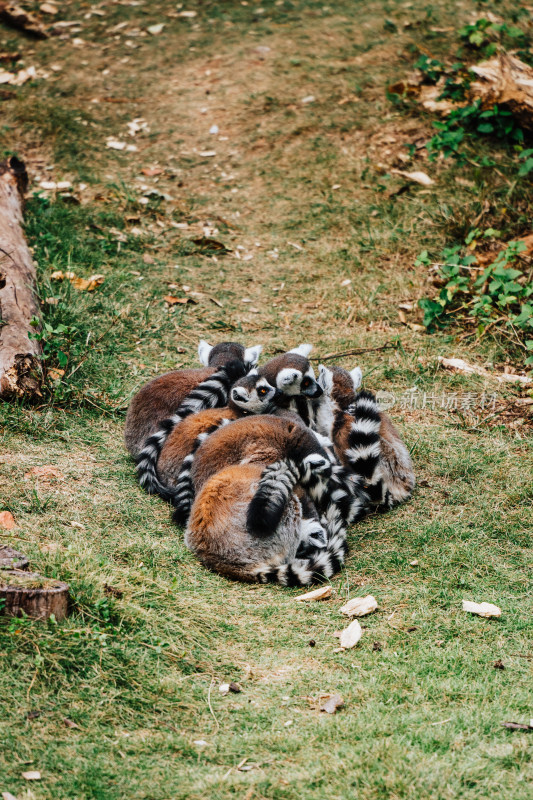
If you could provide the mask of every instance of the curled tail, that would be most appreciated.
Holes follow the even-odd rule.
[[[219,428],[229,423],[229,420],[223,419],[220,423],[212,425],[208,429],[197,436],[192,446],[191,451],[183,460],[181,468],[176,482],[173,488],[167,490],[170,496],[169,499],[174,507],[173,520],[178,525],[185,526],[190,515],[195,496],[195,491],[191,473],[197,450],[209,435]]]
[[[266,564],[257,567],[254,574],[256,581],[263,583],[272,582],[287,586],[304,586],[316,581],[326,581],[339,572],[344,563],[347,551],[347,543],[346,539],[347,525],[354,523],[367,512],[369,501],[368,496],[361,487],[361,482],[351,476],[339,465],[333,465],[331,474],[327,482],[325,507],[320,519],[321,525],[326,532],[327,540],[325,547],[319,546],[313,549],[306,548],[306,557],[294,558],[291,562]]]
[[[157,471],[157,463],[162,449],[168,437],[179,423],[188,416],[205,409],[220,407],[226,405],[230,386],[240,377],[244,376],[244,367],[241,361],[234,360],[218,370],[192,390],[178,408],[175,414],[162,422],[157,432],[148,437],[137,460],[137,471],[139,482],[148,493],[161,495],[164,499],[172,502],[173,491],[160,482]]]
[[[380,434],[381,416],[376,398],[373,394],[367,391],[361,391],[354,402],[347,408],[347,413],[354,418],[348,436],[348,448],[343,452],[354,474],[362,479],[372,505],[388,505],[388,491],[384,485],[381,464],[381,443]]]
[[[247,515],[247,529],[250,534],[262,537],[270,535],[277,529],[293,490],[299,479],[299,470],[291,459],[276,462],[266,467],[262,474],[256,491],[248,506]]]
[[[318,547],[305,558],[295,558],[290,562],[260,565],[254,570],[255,579],[261,583],[279,583],[285,586],[304,586],[316,581],[327,581],[342,568],[347,553],[346,528],[340,512],[335,513],[333,503],[329,511],[324,514],[321,521],[328,533],[328,540],[325,547]]]

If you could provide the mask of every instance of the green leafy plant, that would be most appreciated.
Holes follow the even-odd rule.
[[[490,328],[501,331],[510,330],[519,347],[526,352],[533,351],[533,339],[528,338],[528,334],[533,334],[533,285],[530,274],[519,268],[522,253],[527,249],[523,241],[510,241],[485,268],[480,267],[472,251],[478,240],[494,240],[500,236],[500,232],[490,228],[483,233],[477,228],[469,233],[463,244],[446,248],[435,267],[443,285],[436,298],[423,298],[418,301],[424,313],[423,324],[430,330],[447,325],[451,319],[475,322],[477,333],[481,335]],[[415,265],[433,266],[428,251],[423,251],[416,260]],[[528,365],[533,363],[533,354],[524,359]]]
[[[514,47],[527,47],[529,43],[529,36],[518,27],[486,18],[480,18],[475,22],[462,27],[458,32],[459,36],[467,45],[480,51],[484,57],[490,57],[497,52],[498,46],[506,43]]]
[[[438,131],[427,144],[430,160],[435,160],[441,152],[446,157],[452,156],[461,161],[466,158],[460,147],[466,137],[473,138],[480,136],[489,135],[502,141],[519,143],[523,142],[524,134],[511,112],[497,105],[489,109],[483,110],[480,99],[471,104],[453,110],[445,121],[434,121],[433,125]]]
[[[74,340],[77,334],[77,328],[60,323],[55,326],[46,321],[41,322],[38,318],[34,317],[30,324],[36,329],[29,334],[29,338],[40,342],[42,347],[42,359],[47,368],[54,367],[65,369],[68,365]]]

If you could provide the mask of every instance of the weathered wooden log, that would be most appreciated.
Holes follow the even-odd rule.
[[[472,71],[479,79],[470,85],[469,94],[472,100],[481,99],[483,109],[492,108],[496,103],[509,109],[519,122],[521,126],[529,130],[533,130],[533,68],[514,56],[503,52],[497,56],[487,61],[472,66]]]
[[[33,619],[47,619],[53,614],[58,622],[68,615],[69,586],[65,582],[45,578],[37,574],[16,570],[0,570],[0,597],[6,601],[0,612],[9,616],[21,616],[23,612]]]
[[[35,16],[18,5],[11,3],[0,2],[0,20],[10,26],[20,30],[30,36],[40,39],[44,39],[48,38],[48,34],[43,26]]]
[[[0,569],[15,570],[25,570],[28,568],[29,564],[28,558],[23,554],[8,546],[0,545]]]
[[[0,398],[30,396],[40,396],[40,387],[42,379],[42,369],[39,357],[42,348],[37,340],[29,338],[32,318],[41,316],[36,291],[36,270],[22,230],[23,214],[23,199],[28,179],[24,164],[14,156],[4,162],[0,163]]]

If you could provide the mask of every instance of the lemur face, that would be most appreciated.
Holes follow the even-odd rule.
[[[299,395],[304,395],[311,398],[317,398],[322,395],[323,391],[315,379],[313,368],[309,367],[305,372],[299,369],[290,367],[286,367],[281,370],[276,377],[276,384],[278,389],[285,394],[290,396]]]
[[[265,377],[259,376],[256,370],[254,370],[246,376],[235,383],[230,392],[230,404],[246,412],[253,414],[267,413],[268,408],[278,393],[277,389],[269,384]]]
[[[311,345],[301,345],[293,350],[276,357],[259,369],[260,374],[265,377],[272,386],[276,386],[284,395],[293,396],[302,395],[312,398],[318,398],[322,393],[322,389],[316,381],[313,369],[309,362],[307,356],[311,349]]]

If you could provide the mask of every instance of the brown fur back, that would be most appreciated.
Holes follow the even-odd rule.
[[[195,500],[186,533],[186,544],[206,567],[228,578],[248,582],[256,581],[255,569],[266,561],[280,563],[287,559],[294,558],[301,521],[301,506],[294,494],[288,505],[279,532],[263,541],[250,535],[247,530],[246,517],[248,505],[257,487],[264,464],[239,464],[223,469],[209,479]]]
[[[159,477],[164,485],[171,487],[175,486],[184,458],[191,453],[196,438],[214,426],[218,426],[225,420],[235,420],[240,416],[238,412],[227,408],[218,408],[205,410],[187,417],[175,427],[167,439],[161,451],[157,465]]]
[[[299,437],[306,429],[302,424],[286,418],[267,415],[248,417],[237,420],[211,434],[198,451],[194,463],[191,474],[196,490],[203,486],[210,476],[229,465],[243,462],[269,464],[285,456],[292,441],[297,441]]]
[[[181,403],[194,388],[201,382],[205,380],[216,371],[212,366],[199,369],[189,369],[170,372],[156,378],[145,384],[133,398],[128,409],[125,426],[125,444],[131,455],[135,458],[139,455],[146,439],[159,428],[160,423],[173,414]]]

